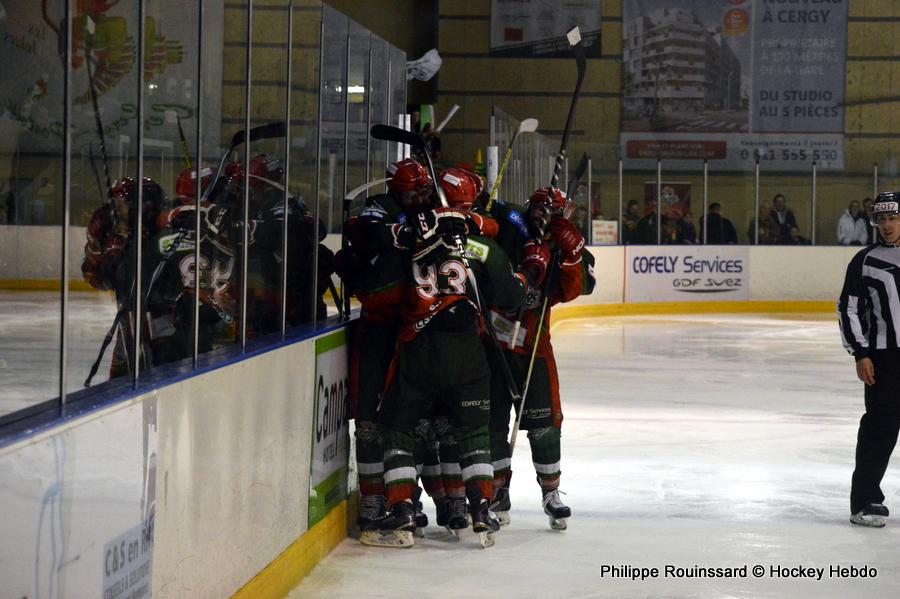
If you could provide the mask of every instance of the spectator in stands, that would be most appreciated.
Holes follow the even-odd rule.
[[[873,202],[870,197],[866,197],[863,201],[862,207],[862,211],[860,218],[863,222],[865,226],[866,232],[865,240],[862,244],[866,246],[877,242],[877,228],[871,224],[870,218]]]
[[[839,244],[847,246],[852,245],[856,246],[863,245],[867,245],[866,240],[867,232],[865,222],[861,217],[862,213],[859,201],[853,200],[842,214],[839,219],[837,227],[837,239]]]
[[[758,217],[751,220],[747,231],[749,244],[755,244],[757,223],[759,222],[758,245],[773,244],[777,242],[777,235],[778,229],[774,222],[770,219],[770,214],[772,210],[771,204],[767,201],[763,201],[760,205]]]
[[[638,221],[635,233],[636,240],[635,243],[653,245],[657,244],[659,240],[658,234],[657,213],[655,204],[650,204],[648,213]]]
[[[589,222],[587,208],[583,205],[577,205],[572,217],[572,222],[582,234],[585,239],[588,243],[590,239],[589,230]]]
[[[796,227],[792,227],[789,232],[788,238],[783,244],[790,245],[810,245],[812,241],[799,235],[799,229]]]
[[[687,211],[678,222],[679,235],[680,239],[679,243],[684,244],[697,244],[697,231],[693,221],[693,214],[691,211]]]
[[[737,239],[736,230],[732,222],[727,218],[722,215],[721,206],[718,202],[714,202],[709,207],[709,213],[700,219],[700,227],[701,235],[708,225],[708,230],[706,233],[706,243],[713,245],[730,244],[737,244]]]
[[[786,244],[790,243],[792,228],[799,228],[795,217],[793,213],[786,205],[786,199],[783,194],[779,193],[773,197],[773,207],[768,217],[776,228],[776,239],[775,243],[782,243]]]
[[[639,211],[639,202],[632,200],[627,203],[625,212],[622,216],[622,235],[623,243],[630,244],[639,243],[637,235],[638,227],[641,217]]]

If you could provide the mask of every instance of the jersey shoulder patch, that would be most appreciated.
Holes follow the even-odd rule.
[[[466,253],[468,258],[477,260],[480,262],[485,263],[490,255],[490,247],[488,244],[477,241],[471,238],[467,238]]]
[[[510,222],[517,227],[520,232],[524,237],[528,237],[528,232],[527,227],[522,216],[518,211],[514,210],[510,210],[507,217]]]

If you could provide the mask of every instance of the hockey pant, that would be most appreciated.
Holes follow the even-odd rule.
[[[525,403],[525,411],[522,417],[520,428],[527,431],[534,466],[540,486],[545,490],[558,489],[561,472],[560,428],[562,421],[557,370],[551,347],[545,357],[536,357]],[[508,439],[510,430],[510,413],[513,406],[504,379],[496,375],[491,381],[491,417],[490,432],[492,460],[494,468],[494,488],[508,487],[511,479],[511,457]],[[523,393],[530,356],[505,351],[504,354],[514,377]],[[493,372],[500,372],[499,357],[491,347],[488,352]]]
[[[855,469],[852,476],[851,499],[851,513],[856,513],[869,503],[883,503],[885,496],[879,486],[886,470],[900,430],[900,350],[879,350],[872,353],[875,375],[875,385],[865,387],[865,412],[860,421],[855,459]]]
[[[456,443],[460,472],[468,496],[491,497],[493,472],[491,467],[488,429],[490,406],[489,392],[490,376],[483,347],[477,332],[448,332],[426,328],[411,341],[401,345],[392,368],[380,416],[386,442],[384,458],[386,494],[390,505],[412,497],[416,476],[416,462],[414,454],[416,426],[423,417],[431,413],[434,405],[438,403],[450,422],[448,433]]]

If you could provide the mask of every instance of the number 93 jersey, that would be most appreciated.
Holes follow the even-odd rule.
[[[466,307],[458,310],[459,318],[454,324],[454,328],[462,327],[475,329],[478,323],[476,294],[468,275],[465,264],[458,252],[454,251],[436,263],[427,266],[410,261],[410,271],[404,291],[401,321],[400,342],[409,341],[446,311],[457,312],[456,308]],[[527,287],[526,277],[513,271],[506,255],[492,239],[481,236],[469,236],[465,250],[465,257],[472,270],[483,307],[493,307],[506,311],[516,310],[525,298]],[[448,314],[443,314],[446,323]]]

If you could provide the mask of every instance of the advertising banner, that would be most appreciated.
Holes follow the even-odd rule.
[[[706,246],[681,245],[677,246],[626,246],[625,302],[685,302],[708,301],[737,301],[749,299],[749,255],[747,246]]]
[[[657,158],[666,161],[665,169],[696,169],[698,160],[716,161],[715,168],[730,170],[752,170],[757,158],[766,170],[808,170],[814,160],[820,169],[843,169],[844,92],[847,37],[847,0],[830,0],[826,2],[772,2],[761,0],[638,0],[623,4],[623,114],[621,144],[627,168],[655,168]]]
[[[65,43],[64,3],[30,0],[2,0],[3,12],[0,16],[0,134],[4,136],[0,147],[14,146],[20,153],[58,152],[62,145],[63,81],[62,71]],[[207,131],[219,131],[221,120],[221,107],[224,0],[212,0],[205,5],[204,82],[196,82],[198,11],[177,0],[156,0],[148,9],[145,23],[146,39],[143,76],[145,120],[145,134],[148,139],[177,139],[177,117],[181,118],[189,149],[195,147],[197,93],[207,91],[203,99],[204,126]],[[73,2],[72,91],[73,147],[80,149],[93,141],[93,152],[99,152],[89,81],[93,81],[109,155],[116,156],[128,150],[120,146],[118,135],[133,135],[137,113],[136,100],[139,69],[137,63],[138,31],[137,2]],[[204,150],[217,154],[217,145]]]
[[[600,57],[601,0],[491,0],[491,13],[490,54],[496,56],[526,58],[544,58],[571,57],[571,51],[565,34],[575,25],[579,26],[586,57],[595,58]]]
[[[318,522],[335,506],[347,497],[347,468],[349,453],[348,403],[349,399],[348,350],[345,328],[331,334],[316,340],[316,358],[314,430],[312,448],[308,523],[310,528]]]

